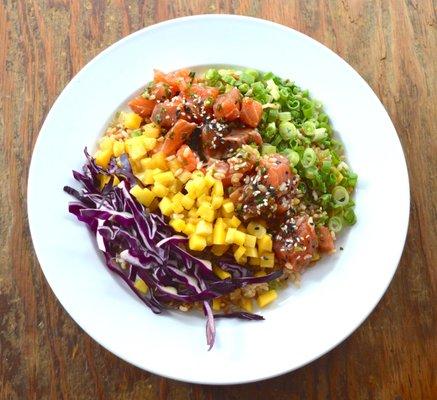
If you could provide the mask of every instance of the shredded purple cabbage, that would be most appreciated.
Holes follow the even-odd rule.
[[[224,280],[219,279],[212,271],[211,262],[193,256],[184,248],[187,238],[173,234],[171,229],[160,215],[150,212],[140,204],[130,195],[129,190],[136,180],[132,172],[127,157],[119,166],[113,158],[107,169],[99,167],[85,149],[87,161],[81,173],[73,170],[73,176],[83,186],[79,191],[65,185],[64,190],[78,200],[69,204],[69,211],[81,221],[87,224],[95,236],[98,247],[103,253],[107,267],[122,278],[132,290],[154,313],[159,314],[169,307],[169,303],[187,303],[202,302],[204,313],[207,319],[206,328],[207,344],[211,350],[215,340],[215,318],[238,318],[248,320],[262,320],[262,316],[244,312],[214,315],[210,304],[213,299],[227,294],[250,283],[268,282],[281,276],[281,271],[275,271],[263,277],[254,277],[250,270],[228,261],[220,261],[220,267],[230,273],[232,277]],[[149,289],[146,294],[140,293],[134,284],[138,276],[147,284]],[[111,176],[109,181],[101,190],[99,175]],[[121,182],[117,185],[113,184],[113,176],[117,176]]]

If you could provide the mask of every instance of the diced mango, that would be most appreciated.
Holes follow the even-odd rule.
[[[205,235],[207,246],[211,246],[213,243],[212,238],[212,234],[210,234],[206,236]]]
[[[259,266],[260,264],[260,259],[258,258],[250,258],[249,261],[249,265],[254,266]]]
[[[218,196],[223,197],[224,193],[223,185],[221,181],[220,180],[216,180],[212,189],[212,195],[214,196]]]
[[[196,228],[195,233],[198,235],[205,236],[210,235],[213,231],[212,223],[202,220],[200,220],[197,225]]]
[[[181,192],[183,186],[181,182],[175,179],[171,185],[170,184],[169,189],[172,193],[176,193]]]
[[[258,306],[262,308],[274,301],[277,297],[277,292],[273,289],[267,292],[260,294],[257,299]]]
[[[106,168],[112,156],[112,150],[98,150],[94,156],[96,164],[101,167]]]
[[[160,127],[157,125],[153,123],[150,123],[143,126],[143,130],[144,134],[146,137],[157,138],[160,136]]]
[[[244,246],[240,246],[235,250],[234,255],[235,259],[238,261],[245,255],[246,249]]]
[[[212,253],[217,256],[221,256],[229,249],[229,245],[213,245],[211,249]]]
[[[238,231],[234,228],[229,228],[226,233],[225,239],[225,243],[228,244],[232,244],[234,243],[235,233]]]
[[[184,220],[179,218],[175,218],[177,219],[171,219],[169,223],[170,226],[177,232],[183,232],[184,229],[186,224]]]
[[[184,234],[188,236],[189,236],[195,232],[196,225],[190,222],[187,222],[183,231]]]
[[[225,225],[221,219],[217,219],[214,225],[213,232],[213,244],[218,245],[224,245],[225,243],[226,233],[226,229]]]
[[[265,268],[273,268],[274,266],[275,256],[274,258],[274,253],[264,253],[260,258],[260,267]]]
[[[203,202],[199,207],[197,211],[198,216],[205,220],[206,221],[210,222],[214,221],[215,215],[215,211],[212,207],[211,204]]]
[[[198,208],[194,207],[192,208],[188,211],[188,215],[191,217],[197,217],[197,209]]]
[[[161,201],[159,203],[159,207],[163,215],[169,216],[170,215],[173,213],[173,208],[171,200],[167,197],[163,197]]]
[[[191,250],[198,251],[203,251],[206,246],[206,239],[202,236],[196,234],[192,234],[189,239],[189,247]]]
[[[141,166],[145,171],[149,169],[153,169],[157,167],[156,166],[155,162],[152,158],[148,157],[146,157],[140,160]]]
[[[163,185],[167,187],[168,187],[174,182],[175,178],[172,172],[170,171],[165,171],[167,172],[162,172],[155,175],[154,176],[154,182],[156,183],[158,182]]]
[[[195,177],[192,182],[193,182],[194,192],[195,190],[196,197],[200,197],[203,194],[207,194],[207,188],[206,183],[204,178],[199,177]]]
[[[114,141],[113,146],[113,153],[115,157],[118,157],[125,153],[125,145],[123,141]]]
[[[153,175],[154,177],[154,173],[152,169],[151,171],[150,169],[145,171],[139,175],[138,176],[141,181],[144,185],[149,185],[153,184],[154,180]]]
[[[235,228],[237,228],[241,223],[241,222],[235,215],[230,219],[229,224],[229,226]]]
[[[206,174],[204,180],[205,178],[205,183],[208,188],[209,188],[213,187],[216,181],[217,180],[213,178],[210,174]]]
[[[231,278],[231,274],[229,272],[225,271],[222,269],[216,266],[214,266],[213,269],[214,274],[218,277],[223,280],[229,278]]]
[[[240,231],[236,230],[235,229],[234,238],[234,243],[240,246],[243,246],[245,242],[245,238],[246,234]],[[234,228],[230,228],[228,229],[232,229]]]
[[[157,141],[156,139],[147,137],[143,135],[138,137],[142,140],[142,141],[146,150],[149,151],[154,149],[156,145]]]
[[[218,209],[222,206],[223,201],[223,197],[221,196],[219,196],[213,195],[211,200],[211,204],[213,208],[217,210]]]
[[[147,149],[141,137],[139,136],[137,137],[133,137],[125,140],[125,147],[126,151],[131,159],[134,160],[138,160],[144,156],[147,152]]]
[[[256,246],[256,242],[257,240],[256,236],[248,234],[246,234],[245,242],[245,246],[249,248],[254,248]]]
[[[202,194],[201,196],[196,199],[196,205],[199,207],[203,202],[207,203],[211,203],[211,197],[205,194]]]
[[[181,203],[183,207],[187,210],[189,210],[193,207],[195,200],[188,196],[189,195],[184,195],[182,199],[181,197]]]
[[[182,168],[182,165],[179,160],[175,158],[169,161],[167,161],[168,167],[174,174],[177,170],[178,170]]]
[[[245,254],[247,257],[251,257],[253,258],[258,257],[258,252],[256,248],[246,248],[246,250]]]
[[[191,173],[188,171],[183,171],[177,178],[180,182],[185,183],[191,178]]]
[[[141,126],[142,119],[139,115],[133,112],[128,112],[130,113],[124,113],[123,117],[124,121],[123,120],[125,128],[130,129],[137,129]]]
[[[260,238],[266,234],[266,229],[262,224],[258,222],[252,221],[247,226],[247,232],[252,235],[257,236],[255,237]]]
[[[261,254],[272,251],[272,239],[270,235],[268,234],[266,234],[259,238],[258,239],[258,252]]]
[[[151,159],[154,163],[154,167],[152,168],[159,168],[163,170],[164,171],[168,169],[166,158],[163,152],[160,151],[152,155]]]
[[[138,185],[134,185],[131,189],[130,192],[140,203],[148,207],[152,202],[155,198],[155,193],[146,188],[142,188]]]
[[[141,278],[137,277],[134,284],[135,287],[140,293],[145,294],[146,294],[148,290],[148,286],[146,284]]]
[[[222,207],[223,209],[226,213],[230,213],[234,211],[234,204],[229,200],[225,200],[223,203]]]
[[[99,142],[99,149],[102,150],[112,150],[115,140],[113,137],[105,136],[101,138]]]
[[[241,302],[241,306],[244,310],[248,312],[252,312],[253,311],[252,300],[253,299],[242,297],[240,301]]]
[[[219,298],[213,298],[212,303],[212,307],[214,311],[220,311],[221,307],[221,302]]]
[[[169,191],[169,189],[161,183],[159,182],[155,182],[152,188],[152,190],[155,194],[158,197],[164,198],[168,193]]]
[[[184,211],[184,207],[182,205],[182,200],[184,197],[184,195],[180,192],[178,192],[172,197],[173,209],[175,213],[181,213]]]

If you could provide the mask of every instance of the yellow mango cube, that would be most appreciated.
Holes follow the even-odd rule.
[[[184,196],[181,192],[177,192],[172,198],[173,208],[175,213],[181,213],[184,211],[184,207],[182,205],[182,200],[184,197]]]
[[[224,195],[224,190],[222,182],[220,180],[216,180],[212,189],[212,195],[215,196],[223,197]]]
[[[266,234],[259,238],[258,239],[258,252],[261,254],[268,252],[272,252],[272,239],[270,235]]]
[[[158,197],[164,198],[168,193],[169,191],[169,189],[161,183],[159,182],[155,182],[152,188],[152,190],[155,194]]]
[[[240,246],[235,250],[234,255],[235,259],[238,261],[245,255],[246,249],[244,246]]]
[[[259,266],[260,264],[260,259],[258,258],[249,258],[249,265],[254,266]]]
[[[197,251],[203,251],[206,246],[206,239],[202,236],[196,234],[192,234],[189,239],[189,243],[188,243],[190,250]]]
[[[167,197],[163,197],[161,201],[159,203],[159,207],[163,215],[170,216],[173,212],[173,206],[171,200]]]
[[[185,183],[191,178],[191,173],[188,171],[184,171],[179,175],[178,175],[177,179],[184,184]]]
[[[156,145],[157,141],[156,139],[147,137],[143,135],[138,137],[142,140],[142,141],[146,150],[149,151],[154,149]]]
[[[113,137],[105,136],[99,140],[99,149],[102,150],[112,150],[115,140]]]
[[[152,158],[148,157],[144,157],[146,158],[142,158],[140,161],[141,166],[144,171],[149,170],[156,168],[157,168],[155,162]]]
[[[238,231],[234,228],[230,228],[226,231],[225,242],[227,244],[232,244],[234,243],[235,233]]]
[[[146,155],[147,151],[142,139],[139,135],[138,137],[133,137],[125,140],[125,147],[126,151],[131,159],[135,161],[140,159],[141,158]]]
[[[142,119],[139,115],[133,112],[128,112],[130,113],[124,113],[123,117],[124,123],[125,128],[130,129],[137,129],[141,126]]]
[[[101,167],[106,168],[112,156],[112,150],[98,150],[94,156],[96,164]]]
[[[176,193],[181,192],[183,186],[181,182],[175,179],[171,185],[170,184],[169,189],[172,193]]]
[[[173,159],[169,161],[167,161],[168,168],[174,173],[183,167],[182,166],[182,165],[178,159]]]
[[[234,235],[234,243],[240,246],[243,246],[245,242],[245,238],[246,234],[243,232],[236,230],[235,229]],[[228,228],[230,229],[234,229],[235,228]]]
[[[217,180],[210,175],[211,174],[206,174],[204,180],[205,178],[205,183],[208,188],[209,188],[213,187],[216,181]]]
[[[194,199],[193,199],[187,195],[184,195],[181,199],[181,203],[183,207],[187,210],[190,210],[193,206],[195,202]]]
[[[113,153],[115,157],[118,157],[125,153],[125,145],[123,141],[114,141],[113,146]]]
[[[202,220],[200,220],[197,225],[196,228],[195,232],[197,235],[206,236],[212,234],[213,230],[212,224],[213,223]]]
[[[184,227],[183,232],[185,235],[189,236],[195,232],[196,227],[197,226],[190,222],[187,222]]]
[[[144,125],[143,128],[144,135],[147,137],[153,138],[157,138],[160,136],[161,132],[160,127],[157,125],[153,123],[151,123]]]
[[[192,208],[188,211],[188,216],[193,217],[197,217],[198,213],[197,215],[197,208],[194,207]]]
[[[131,188],[130,192],[138,201],[139,202],[147,207],[150,205],[155,198],[155,193],[146,188],[141,188],[140,186],[136,185]]]
[[[224,197],[220,196],[213,195],[211,200],[211,204],[214,209],[216,210],[220,208],[222,206],[223,202],[223,198]]]
[[[245,246],[249,248],[254,248],[256,245],[257,240],[256,236],[248,234],[246,234],[245,242]]]
[[[230,219],[229,224],[229,226],[235,228],[237,228],[241,223],[241,222],[235,215]]]
[[[226,237],[226,227],[222,220],[217,219],[216,223],[214,224],[213,233],[213,244],[218,245],[223,245],[227,242],[225,241]]]
[[[159,168],[164,171],[166,171],[168,168],[166,158],[163,152],[162,153],[161,151],[154,154],[153,154],[151,158],[155,165],[153,168]]]
[[[245,256],[250,257],[254,258],[258,257],[258,252],[256,248],[246,248]]]
[[[211,204],[203,202],[199,207],[197,211],[197,215],[206,221],[211,222],[213,222],[215,217],[215,211],[212,207]]]
[[[253,299],[242,297],[240,301],[241,305],[241,306],[244,310],[248,312],[252,312],[253,311],[252,300]]]
[[[265,268],[273,268],[274,266],[275,256],[274,258],[274,253],[264,253],[260,258],[260,267]]]
[[[266,235],[266,229],[262,224],[258,222],[252,221],[247,226],[247,232],[252,235],[257,236],[255,237],[260,238]]]
[[[231,274],[229,272],[225,271],[222,269],[216,266],[214,266],[213,269],[214,274],[218,277],[223,280],[226,279],[231,278]]]
[[[185,221],[179,218],[174,218],[176,219],[172,219],[169,221],[169,225],[177,232],[183,232],[184,229],[186,224],[185,225]]]
[[[165,172],[161,172],[157,174],[154,175],[154,181],[155,183],[159,183],[167,187],[168,187],[174,182],[175,178],[172,172],[171,171],[167,171]]]
[[[212,253],[217,256],[221,256],[229,249],[229,245],[216,245],[214,244],[211,249]]]
[[[225,200],[223,203],[222,207],[225,212],[228,213],[232,213],[234,210],[234,204],[229,200]]]
[[[266,306],[272,302],[277,298],[277,292],[273,289],[267,292],[263,293],[258,296],[257,301],[259,307],[262,308]]]
[[[202,194],[201,196],[196,199],[196,205],[199,207],[203,202],[207,203],[211,203],[211,197],[205,194]]]

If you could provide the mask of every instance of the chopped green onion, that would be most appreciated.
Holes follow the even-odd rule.
[[[259,75],[259,71],[258,71],[254,69],[246,69],[243,73],[247,75],[251,75],[255,81],[258,79]]]
[[[299,100],[295,99],[293,99],[287,102],[287,106],[290,110],[295,111],[299,110],[300,104]]]
[[[284,140],[289,140],[297,136],[298,131],[294,124],[290,122],[281,122],[279,126],[279,134],[281,135]]]
[[[267,126],[264,132],[267,139],[271,139],[276,134],[277,130],[275,122],[270,122]]]
[[[345,222],[349,225],[351,225],[355,224],[357,219],[354,211],[352,208],[348,208],[343,214],[343,218]]]
[[[242,84],[238,86],[239,91],[243,94],[247,93],[247,92],[249,89],[249,85],[246,83],[242,83]]]
[[[313,136],[315,132],[316,127],[314,122],[310,120],[303,123],[302,128],[304,132],[307,136]]]
[[[349,200],[349,194],[347,190],[342,186],[337,186],[332,190],[332,194],[333,198],[335,204],[341,206],[345,206],[348,204]]]
[[[306,168],[310,167],[314,165],[317,159],[317,157],[315,151],[311,148],[306,148],[304,152],[301,161],[301,163],[304,168]]]
[[[302,107],[302,111],[305,117],[308,119],[312,117],[314,111],[314,107],[313,103],[309,102],[306,102]]]
[[[320,141],[326,138],[327,137],[327,133],[325,128],[316,128],[314,132],[314,135],[312,139],[314,141]]]
[[[140,129],[136,129],[138,130],[131,131],[130,134],[131,137],[137,137],[142,135],[142,130]]]
[[[273,140],[271,143],[271,144],[276,146],[279,145],[280,142],[281,144],[282,138],[280,135],[277,135]]]
[[[275,122],[278,117],[278,110],[276,109],[270,109],[268,112],[268,122]]]
[[[255,77],[251,74],[249,74],[245,72],[243,72],[240,77],[240,80],[244,83],[249,84],[249,85],[255,82]]]
[[[272,145],[265,143],[264,143],[261,148],[261,154],[263,155],[272,154],[276,153],[276,147]]]
[[[290,163],[293,167],[298,164],[298,163],[300,159],[299,154],[295,151],[288,148],[287,148],[281,152],[286,157],[287,157]]]
[[[291,121],[291,113],[289,112],[280,112],[279,111],[278,116],[280,122],[284,122]]]
[[[317,178],[319,176],[317,168],[315,166],[311,166],[305,169],[305,177],[311,180],[313,180]]]
[[[264,72],[263,79],[264,80],[266,80],[273,79],[274,75],[272,72],[266,72],[265,74]]]
[[[220,78],[220,75],[216,69],[210,69],[205,73],[205,77],[207,81],[211,84],[215,84]]]
[[[231,85],[235,85],[236,81],[236,79],[229,75],[224,75],[223,77],[222,75],[222,80],[226,83],[230,84]]]
[[[334,216],[330,218],[328,222],[328,228],[335,233],[337,233],[341,231],[342,227],[342,223],[341,218],[338,217],[338,216]]]

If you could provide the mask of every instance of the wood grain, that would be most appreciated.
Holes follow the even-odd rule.
[[[281,1],[240,0],[200,1],[155,1],[3,0],[0,4],[0,169],[3,175],[0,192],[0,393],[0,399],[230,399],[437,399],[437,325],[436,321],[437,263],[436,173],[437,169],[436,66],[437,39],[435,5],[431,0]],[[411,218],[407,242],[398,271],[388,291],[374,312],[352,336],[324,357],[297,371],[268,381],[239,386],[213,387],[186,384],[151,375],[123,362],[92,341],[62,309],[45,281],[34,254],[26,218],[26,181],[32,149],[43,121],[55,99],[74,74],[105,47],[129,33],[156,22],[180,16],[198,13],[235,13],[265,18],[290,26],[311,36],[335,51],[352,65],[374,89],[389,113],[397,129],[408,161],[411,184]]]

